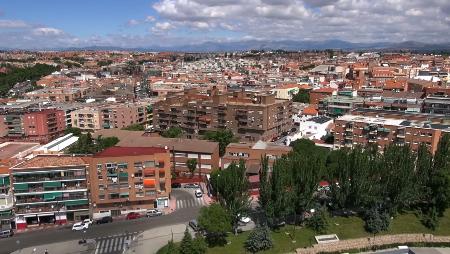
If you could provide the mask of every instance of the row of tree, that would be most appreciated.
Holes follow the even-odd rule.
[[[81,134],[80,130],[75,128],[73,131],[79,135],[73,134],[79,137],[78,141],[70,146],[66,151],[66,153],[71,154],[93,154],[101,151],[109,147],[116,145],[120,140],[116,137],[108,137],[104,138],[99,136],[95,139],[93,139],[90,133],[85,134]]]
[[[417,211],[421,214],[424,225],[433,229],[438,225],[438,219],[449,206],[450,200],[449,194],[450,190],[449,178],[450,174],[450,135],[444,135],[434,155],[429,150],[425,144],[421,145],[416,153],[407,146],[390,145],[382,151],[378,151],[376,147],[358,147],[351,149],[344,149],[333,151],[328,153],[316,147],[308,141],[302,140],[293,143],[294,152],[275,161],[274,166],[270,169],[267,159],[263,159],[260,176],[260,204],[270,226],[275,224],[280,218],[284,220],[291,215],[297,216],[301,220],[306,213],[312,209],[319,210],[323,207],[336,214],[357,214],[365,219],[367,230],[375,233],[388,229],[390,217],[405,211]],[[330,189],[318,189],[320,180],[330,182]]]
[[[0,96],[6,96],[11,88],[17,83],[23,82],[29,80],[34,84],[36,80],[42,77],[50,74],[59,68],[52,66],[44,64],[37,64],[33,66],[25,68],[10,67],[8,73],[0,73]]]

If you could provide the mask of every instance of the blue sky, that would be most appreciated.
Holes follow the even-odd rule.
[[[154,45],[175,45],[196,44],[208,41],[235,41],[255,39],[260,40],[331,40],[338,39],[356,42],[390,41],[395,42],[410,40],[429,42],[450,42],[450,0],[300,0],[118,0],[0,0],[0,48],[23,48],[28,49],[66,47],[79,47],[96,45],[105,46],[138,47],[148,47]]]

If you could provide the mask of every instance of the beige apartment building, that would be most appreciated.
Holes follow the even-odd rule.
[[[154,110],[153,123],[155,130],[163,132],[171,127],[181,127],[184,131],[186,138],[195,138],[205,134],[206,131],[212,131],[222,129],[227,129],[232,131],[236,136],[242,140],[255,142],[259,140],[268,141],[277,138],[284,133],[288,132],[292,126],[292,103],[288,100],[280,100],[276,99],[274,94],[266,93],[245,92],[243,91],[224,94],[220,93],[217,89],[211,89],[210,95],[200,94],[194,89],[189,89],[182,93],[176,94],[154,104]]]
[[[134,124],[145,124],[147,119],[146,112],[146,106],[142,104],[113,104],[109,105],[95,105],[79,109],[71,112],[72,127],[79,128],[85,131],[93,132],[102,129],[122,128]]]

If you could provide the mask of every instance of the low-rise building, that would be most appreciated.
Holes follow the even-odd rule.
[[[68,221],[80,220],[89,217],[89,204],[87,178],[87,169],[89,164],[86,161],[88,157],[83,157],[60,155],[39,155],[14,166],[11,169],[15,203],[15,222],[17,229],[23,229],[31,225],[54,224],[64,224]]]
[[[168,207],[169,195],[171,191],[170,150],[165,148],[157,147],[122,147],[118,146],[108,148],[94,155],[90,165],[90,192],[93,210],[94,213],[110,212],[112,216],[116,216],[136,210],[143,210],[151,208],[161,208]]]
[[[292,151],[291,147],[260,141],[254,143],[232,143],[227,146],[225,154],[221,160],[222,168],[227,168],[232,162],[239,163],[240,159],[245,162],[247,170],[247,174],[253,175],[259,173],[261,166],[261,157],[267,156],[269,160],[269,165],[271,166],[275,160],[283,155],[287,154]]]

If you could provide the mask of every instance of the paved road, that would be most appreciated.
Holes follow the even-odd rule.
[[[142,218],[134,220],[124,221],[116,221],[112,223],[91,226],[85,233],[81,232],[71,231],[71,227],[44,230],[17,234],[13,238],[0,239],[0,254],[8,254],[18,249],[28,247],[64,241],[82,239],[83,237],[86,239],[95,239],[97,238],[143,231],[153,228],[170,225],[188,222],[190,220],[196,218],[200,209],[200,206],[183,206],[183,208],[178,209],[172,213],[164,216],[149,218]],[[174,189],[171,195],[178,200],[187,200],[196,199],[191,189]]]
[[[95,254],[121,254],[130,244],[134,239],[140,232],[134,232],[130,233],[126,233],[115,235],[97,238],[95,239],[96,243],[96,249]]]

